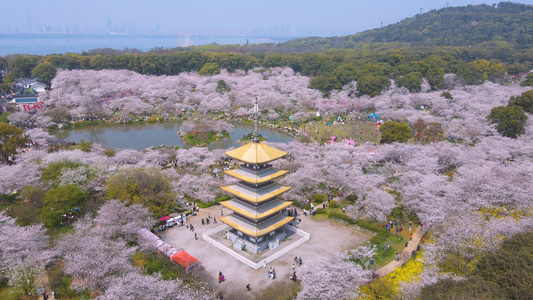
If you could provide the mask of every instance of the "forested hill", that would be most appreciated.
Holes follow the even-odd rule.
[[[291,40],[280,45],[297,51],[312,52],[333,48],[359,48],[372,43],[408,43],[414,46],[488,46],[492,43],[506,42],[512,47],[521,49],[533,47],[533,6],[507,2],[502,2],[496,5],[471,5],[464,7],[451,7],[427,12],[378,29],[370,30],[349,36],[326,38],[308,38]]]

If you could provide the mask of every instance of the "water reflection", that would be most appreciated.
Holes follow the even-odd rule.
[[[143,150],[152,146],[167,145],[185,147],[190,146],[183,143],[177,132],[181,124],[180,122],[167,122],[163,123],[147,124],[148,123],[132,124],[102,125],[62,130],[57,130],[52,134],[61,140],[68,142],[78,142],[82,140],[101,144],[105,147],[112,148],[129,148],[137,150]],[[226,149],[232,147],[239,147],[237,141],[245,135],[249,134],[253,129],[253,125],[241,124],[235,124],[230,137],[210,144],[208,149]],[[274,142],[288,142],[292,140],[291,136],[270,128],[260,128],[259,132],[263,136],[268,137],[267,141]]]

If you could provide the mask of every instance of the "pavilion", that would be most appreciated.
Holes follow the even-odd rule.
[[[279,246],[279,242],[287,237],[284,226],[292,221],[293,217],[286,216],[281,212],[293,202],[281,200],[280,196],[291,188],[277,184],[273,180],[285,175],[288,171],[275,169],[268,163],[284,157],[287,153],[267,145],[260,141],[257,128],[258,118],[257,103],[255,107],[255,126],[253,134],[253,141],[235,149],[226,152],[227,156],[242,162],[240,168],[225,171],[226,174],[239,180],[237,184],[221,187],[223,190],[234,196],[234,199],[222,202],[220,204],[234,212],[219,219],[231,227],[226,233],[226,237],[232,241],[233,247],[240,250],[245,249],[257,254],[267,248],[273,249]]]

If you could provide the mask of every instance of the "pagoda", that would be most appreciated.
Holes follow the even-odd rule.
[[[231,227],[226,233],[226,237],[232,241],[234,247],[238,249],[245,249],[257,253],[268,248],[273,249],[279,246],[279,242],[287,237],[283,227],[292,221],[293,217],[286,216],[281,212],[293,203],[289,201],[283,201],[279,197],[291,188],[277,184],[273,180],[284,175],[289,171],[275,169],[268,163],[284,157],[287,153],[267,145],[261,142],[258,133],[258,107],[255,103],[254,112],[254,130],[252,136],[252,141],[238,148],[225,152],[228,156],[241,162],[240,168],[225,171],[226,174],[239,180],[237,184],[220,187],[225,191],[234,196],[234,199],[222,202],[220,204],[234,212],[219,219]]]

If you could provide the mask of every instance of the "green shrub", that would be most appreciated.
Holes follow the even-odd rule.
[[[373,245],[378,245],[382,243],[388,239],[391,235],[389,231],[385,229],[381,229],[383,230],[378,231],[376,235],[375,235],[370,239],[370,243],[375,244]]]
[[[356,225],[357,222],[345,214],[339,212],[335,212],[333,211],[329,213],[329,215],[330,217],[339,219],[353,225]]]
[[[161,272],[165,266],[162,261],[156,260],[149,260],[144,265],[148,274],[152,274],[154,273]]]
[[[453,97],[450,92],[446,91],[445,91],[440,95],[443,97],[450,100],[453,100]]]
[[[346,196],[344,201],[348,203],[353,204],[357,201],[358,197],[355,195],[354,194]]]
[[[327,213],[326,209],[322,208],[317,209],[315,210],[315,214],[325,214]]]
[[[331,200],[329,204],[329,207],[334,208],[338,208],[339,206],[337,201],[335,200]]]
[[[166,269],[162,271],[161,274],[163,280],[176,280],[174,279],[178,278],[178,274],[170,271],[171,270]]]
[[[358,226],[375,232],[384,231],[382,230],[388,231],[382,227],[379,223],[374,222],[370,222],[363,220],[357,220],[356,223]]]
[[[312,198],[312,202],[316,203],[319,202],[317,203],[321,203],[327,200],[326,196],[323,194],[315,194]]]
[[[112,157],[115,156],[116,152],[114,149],[108,148],[110,149],[106,149],[105,151],[105,155],[108,157]]]
[[[398,220],[406,220],[411,219],[412,215],[410,215],[408,211],[405,207],[401,206],[397,207],[396,207],[392,210],[391,215],[392,218]]]

